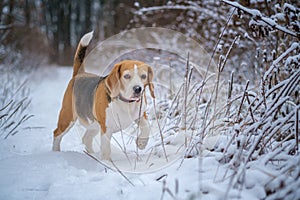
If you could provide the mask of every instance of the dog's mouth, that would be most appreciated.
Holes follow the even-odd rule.
[[[134,94],[129,98],[127,98],[123,97],[120,93],[119,96],[117,98],[122,101],[129,103],[135,102],[139,102],[141,99],[141,95]]]
[[[133,94],[130,98],[131,101],[134,101],[139,102],[141,99],[141,95],[139,94]]]

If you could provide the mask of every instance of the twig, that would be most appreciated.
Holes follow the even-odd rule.
[[[216,87],[215,91],[216,91],[215,97],[214,108],[214,112],[216,111],[216,107],[218,96],[219,91],[220,77],[221,72],[223,72],[223,70],[228,59],[229,55],[232,50],[234,45],[237,40],[238,38],[239,40],[239,36],[236,36],[230,46],[224,58],[222,59],[221,57],[218,65],[217,82],[215,87]]]
[[[296,139],[295,145],[296,153],[298,153],[299,143],[299,137],[298,139],[299,135],[299,122],[300,124],[299,119],[299,107],[297,108],[295,108],[295,114],[296,112],[295,119],[295,141]]]
[[[166,181],[164,179],[163,182],[162,194],[160,199],[163,200],[164,195],[166,191],[171,197],[172,197],[172,199],[176,200],[177,198],[176,197],[166,185]]]
[[[21,107],[23,103],[26,99],[25,97],[24,99],[20,101],[17,105],[17,106],[13,111],[10,115],[9,113],[9,116],[2,125],[3,127],[5,123],[6,125],[7,121],[8,123],[9,121],[17,112]]]
[[[161,142],[164,154],[166,160],[168,163],[168,160],[165,148],[163,134],[162,135],[162,130],[160,124],[158,120],[157,114],[156,107],[155,99],[153,98],[152,97],[154,108],[154,113],[155,111],[156,120],[158,125],[161,141]]]
[[[230,114],[231,102],[230,100],[232,95],[233,85],[233,78],[234,72],[231,73],[231,79],[230,77],[228,92],[227,103],[227,107],[226,114],[224,115],[229,116]]]
[[[238,111],[237,115],[236,120],[239,121],[239,117],[241,112],[245,97],[247,93],[247,91],[249,84],[249,80],[247,80],[243,95],[241,101]]]
[[[183,83],[178,90],[177,93],[173,99],[170,107],[168,110],[168,111],[165,116],[163,120],[163,125],[162,130],[164,130],[167,122],[167,119],[169,115],[170,114],[173,107],[175,103],[175,102],[179,97],[181,91],[183,87]]]
[[[14,132],[21,124],[34,116],[35,115],[31,115],[27,116],[29,115],[24,115],[18,123],[17,123],[15,127],[11,129],[9,133],[8,133],[4,139],[7,139],[10,134],[12,135],[12,136],[16,134],[16,132]]]
[[[267,108],[266,99],[266,95],[265,91],[266,79],[265,81],[262,77],[261,88],[261,93],[263,100],[264,107],[265,111]]]
[[[184,83],[183,98],[184,98],[183,105],[183,121],[182,121],[183,123],[181,128],[184,130],[185,134],[185,145],[187,148],[187,139],[186,134],[187,130],[185,129],[187,129],[186,124],[187,126],[187,102],[188,90],[189,82],[188,84],[189,76],[190,65],[189,62],[189,52],[188,54],[186,64],[186,70],[184,79]]]
[[[251,104],[249,97],[248,92],[246,96],[247,97],[247,101],[249,105],[248,110],[252,119],[253,124],[255,121],[254,115],[251,107],[253,106],[251,106],[253,102]]]
[[[10,100],[7,104],[8,105],[3,106],[0,110],[1,111],[5,110],[13,101],[14,100]]]
[[[218,39],[213,50],[213,52],[211,56],[208,64],[207,67],[204,77],[204,81],[206,79],[208,71],[214,56],[216,52],[218,46],[228,26],[230,21],[231,20],[233,15],[236,10],[235,8],[231,13],[229,17],[226,22],[225,26],[222,31],[218,38]]]
[[[137,156],[135,160],[135,164],[134,168],[136,168],[136,165],[139,157],[138,144],[139,135],[140,125],[141,114],[143,99],[144,94],[145,90],[144,89],[141,95],[140,104],[139,110],[138,121],[137,126],[138,124],[137,133],[137,137],[136,142],[137,140],[136,145],[136,152]]]
[[[124,173],[116,166],[112,160],[109,161],[113,164],[113,165],[115,169],[114,171],[114,169],[109,166],[106,164],[105,164],[102,162],[97,158],[86,151],[84,150],[83,152],[90,157],[100,164],[104,166],[104,167],[109,169],[115,172],[115,170],[119,173],[123,178],[133,186],[136,186],[128,179],[130,178],[126,177]]]

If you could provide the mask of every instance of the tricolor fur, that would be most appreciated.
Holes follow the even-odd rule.
[[[96,135],[101,133],[101,148],[102,158],[109,160],[111,151],[110,146],[110,140],[113,133],[126,128],[133,122],[138,120],[141,133],[137,138],[136,143],[139,149],[144,149],[147,144],[150,130],[145,111],[146,107],[145,89],[148,85],[152,97],[154,98],[154,88],[152,83],[153,73],[152,68],[142,62],[133,60],[126,60],[116,64],[110,74],[105,77],[101,77],[91,74],[85,72],[83,66],[83,62],[88,45],[92,37],[93,31],[83,36],[78,46],[74,59],[74,63],[73,76],[69,83],[65,92],[59,116],[57,127],[54,132],[53,151],[59,151],[62,137],[73,125],[76,119],[87,128],[82,140],[86,147],[87,151],[92,153],[93,149],[92,145],[93,139]]]

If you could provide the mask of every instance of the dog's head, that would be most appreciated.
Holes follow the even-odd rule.
[[[106,79],[105,83],[110,92],[112,97],[122,96],[124,98],[128,100],[135,101],[139,101],[143,92],[146,86],[149,86],[150,92],[152,97],[155,98],[154,93],[154,89],[152,81],[153,77],[153,72],[151,67],[144,63],[139,61],[130,60],[126,60],[116,64],[111,72]]]

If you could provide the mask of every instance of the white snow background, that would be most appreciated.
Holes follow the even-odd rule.
[[[52,152],[52,133],[55,126],[63,94],[72,73],[72,67],[45,67],[40,69],[32,75],[29,82],[31,89],[32,102],[30,106],[30,113],[36,115],[26,124],[33,129],[27,129],[5,140],[0,140],[0,199],[152,199],[223,199],[228,187],[228,180],[222,180],[224,176],[228,169],[217,162],[223,153],[217,152],[211,152],[202,157],[195,157],[184,160],[180,159],[160,170],[149,173],[124,173],[128,181],[118,172],[106,168],[82,152],[82,146],[75,127],[62,139],[62,152]],[[247,171],[246,188],[241,191],[237,190],[230,190],[229,199],[263,199],[266,195],[262,184],[270,177],[258,166],[254,166]],[[223,140],[227,141],[225,136]]]

